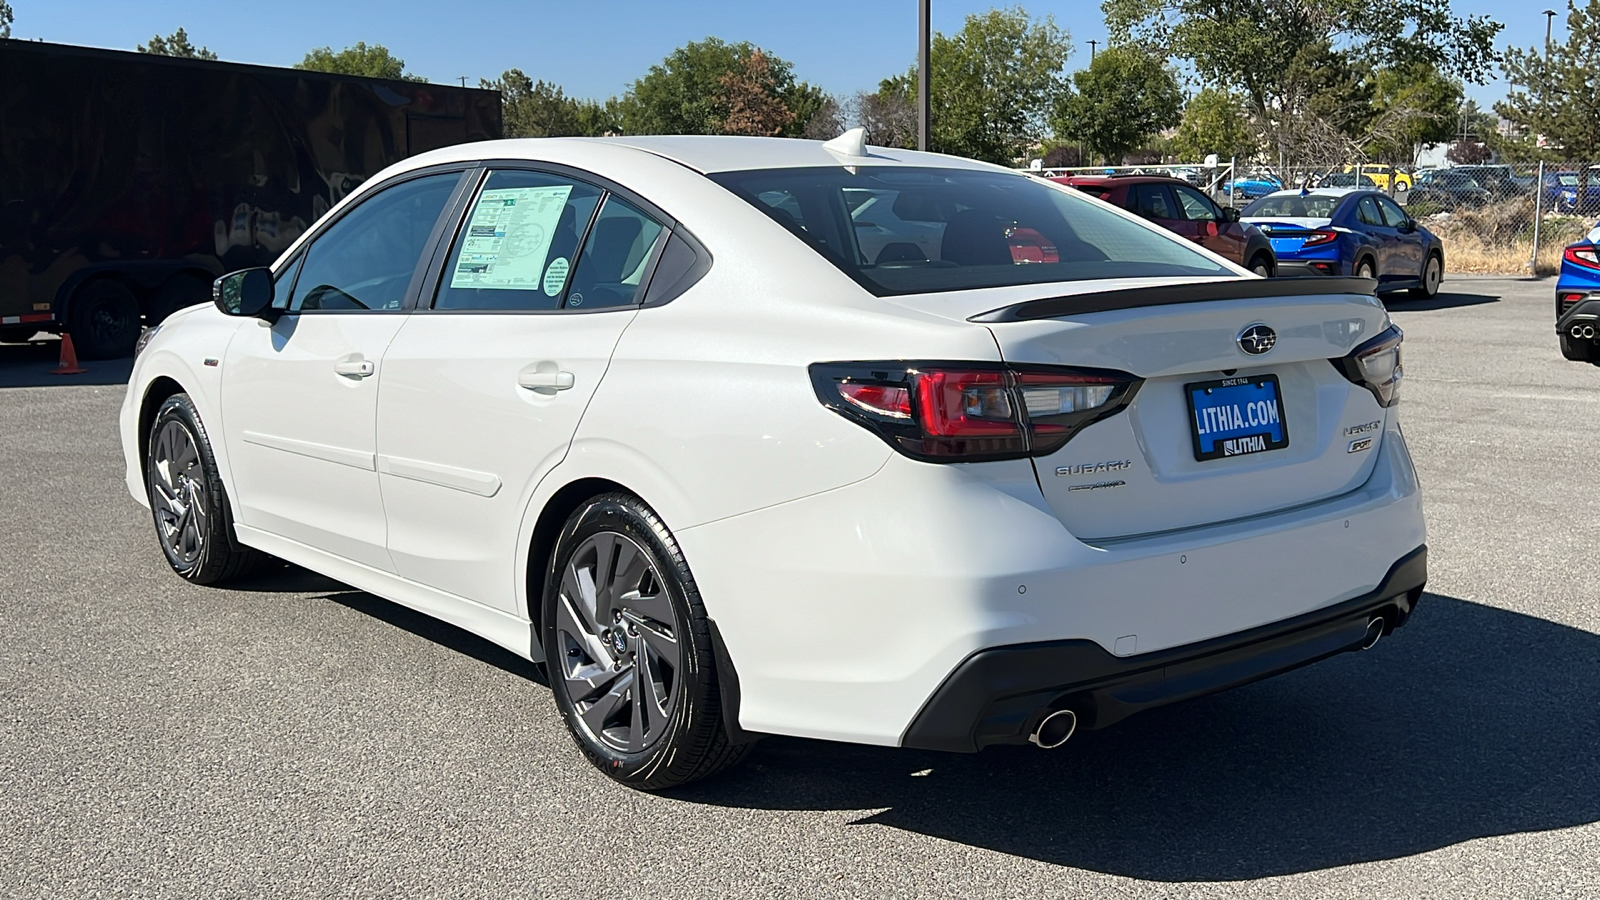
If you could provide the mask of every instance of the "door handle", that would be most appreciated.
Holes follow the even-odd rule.
[[[573,373],[566,371],[535,371],[519,373],[518,380],[519,386],[527,389],[545,392],[566,390],[574,387],[575,379]]]
[[[335,362],[334,367],[335,372],[342,376],[357,378],[363,378],[371,376],[375,373],[375,366],[372,361],[363,359],[342,359]]]

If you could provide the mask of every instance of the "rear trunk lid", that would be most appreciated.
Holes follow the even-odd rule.
[[[1239,519],[1315,502],[1354,490],[1369,479],[1387,415],[1370,391],[1352,382],[1331,362],[1387,328],[1387,312],[1370,294],[1335,280],[1252,281],[1148,288],[1047,300],[973,317],[990,328],[1007,363],[1116,369],[1145,379],[1128,408],[1081,431],[1053,455],[1033,460],[1040,485],[1055,514],[1074,535],[1087,540],[1124,538]],[[1240,338],[1257,325],[1274,331],[1276,341],[1259,355],[1247,352]],[[1185,302],[1184,292],[1194,297],[1221,297]]]

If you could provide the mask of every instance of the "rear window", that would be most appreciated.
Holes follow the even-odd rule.
[[[1242,217],[1331,218],[1334,210],[1345,195],[1311,193],[1306,195],[1294,194],[1275,194],[1260,199],[1246,206],[1242,212]]]
[[[910,167],[827,167],[727,172],[709,176],[774,219],[863,286],[880,296],[1096,279],[1160,276],[1224,276],[1236,274],[1187,246],[1080,197],[1029,176],[992,172]]]

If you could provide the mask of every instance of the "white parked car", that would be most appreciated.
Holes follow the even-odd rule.
[[[275,556],[445,620],[547,666],[555,698],[579,746],[608,776],[643,789],[671,787],[730,766],[763,733],[958,751],[1029,741],[1047,747],[1153,706],[1234,686],[1371,643],[1406,620],[1425,584],[1424,530],[1417,483],[1395,413],[1402,339],[1363,280],[1263,280],[1142,220],[1062,186],[974,161],[862,145],[853,135],[825,144],[775,138],[659,137],[485,142],[428,152],[382,172],[337,205],[269,269],[239,271],[217,280],[215,304],[172,315],[138,354],[120,419],[129,490],[152,510],[159,543],[176,573],[198,584],[224,582]],[[935,252],[869,258],[852,228],[850,192],[867,189],[905,209],[941,209]],[[1057,258],[1033,259],[1010,244],[1020,232],[1053,242]]]

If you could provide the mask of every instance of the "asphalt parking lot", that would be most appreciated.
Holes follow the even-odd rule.
[[[1600,502],[1590,463],[1600,440],[1600,369],[1561,360],[1552,328],[1553,283],[1457,278],[1433,302],[1395,301],[1392,315],[1407,333],[1403,420],[1426,489],[1431,588],[1411,624],[1367,654],[1350,654],[1244,689],[1145,714],[1052,751],[1002,747],[969,757],[772,738],[731,775],[663,797],[617,788],[578,757],[533,666],[465,633],[308,573],[291,571],[229,591],[189,587],[167,571],[144,513],[123,489],[114,421],[127,364],[94,363],[89,377],[49,377],[54,345],[0,347],[0,886],[3,897],[193,896],[594,896],[1593,897],[1600,894],[1600,560],[1594,549]]]

